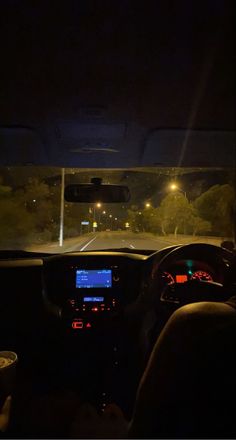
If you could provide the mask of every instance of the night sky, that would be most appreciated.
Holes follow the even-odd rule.
[[[220,0],[144,2],[117,1],[38,1],[1,0],[0,6],[1,26],[1,118],[4,123],[38,121],[60,115],[67,118],[76,118],[82,106],[104,106],[109,108],[113,116],[122,119],[128,117],[143,125],[174,127],[185,126],[233,129],[235,122],[234,102],[235,104],[234,17],[233,2]]]

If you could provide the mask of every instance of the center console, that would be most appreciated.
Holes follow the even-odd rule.
[[[66,361],[60,364],[60,373],[65,377],[69,387],[78,387],[79,392],[84,392],[86,399],[90,402],[89,389],[95,395],[100,407],[110,402],[122,400],[120,383],[126,383],[125,387],[128,391],[132,381],[128,373],[136,362],[132,332],[129,332],[129,325],[123,312],[136,290],[136,286],[139,282],[138,257],[124,256],[110,252],[104,253],[96,252],[92,253],[85,253],[55,256],[47,258],[44,263],[43,277],[44,297],[51,310],[55,310],[56,319],[51,319],[51,340],[56,342],[50,343],[50,353],[56,346],[55,352],[63,353],[63,357]],[[127,396],[124,400],[128,403]]]
[[[100,323],[103,317],[111,316],[119,310],[121,303],[122,290],[119,269],[117,265],[106,267],[86,269],[81,266],[83,265],[71,265],[69,269],[67,291],[67,295],[65,309],[70,328],[75,331],[90,329],[97,325],[98,319]]]
[[[138,269],[144,256],[120,254],[113,252],[100,252],[56,255],[45,260],[43,273],[44,287],[44,298],[51,308],[55,315],[62,319],[68,329],[73,333],[82,333],[103,327],[113,326],[123,314],[121,313],[130,302],[134,299],[139,287],[140,273]]]

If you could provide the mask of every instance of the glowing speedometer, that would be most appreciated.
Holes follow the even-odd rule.
[[[208,273],[204,271],[199,271],[201,270],[194,272],[191,278],[191,280],[207,281],[209,282],[213,281],[212,276]]]
[[[161,276],[162,279],[164,283],[169,284],[169,285],[174,283],[175,282],[173,276],[168,272],[163,272]]]

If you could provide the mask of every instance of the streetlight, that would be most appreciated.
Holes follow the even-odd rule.
[[[100,202],[96,202],[98,203],[94,204],[93,211],[93,220],[95,223],[96,219],[96,206],[98,209],[101,208],[102,204]],[[93,231],[94,233],[96,229],[94,225],[93,227]],[[100,221],[100,215],[99,217],[99,223]]]
[[[102,204],[99,202],[97,202],[94,206],[94,220],[95,222],[95,218],[96,206],[98,209],[101,208]]]
[[[178,191],[183,193],[186,199],[187,199],[187,197],[186,192],[179,188],[177,184],[173,183],[169,185],[169,187],[171,191]]]
[[[184,195],[186,201],[188,202],[188,201],[187,197],[186,192],[179,188],[177,184],[175,183],[171,183],[169,187],[171,191],[175,191],[182,192]],[[186,232],[186,221],[184,218],[184,235]]]
[[[151,205],[148,201],[145,205],[146,208],[150,208],[151,206]]]

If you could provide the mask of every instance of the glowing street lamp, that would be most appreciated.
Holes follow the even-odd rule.
[[[175,191],[182,192],[184,195],[187,200],[187,197],[186,192],[179,188],[177,184],[173,183],[172,182],[169,187],[171,191]]]
[[[94,204],[93,211],[93,219],[95,223],[96,221],[96,208],[100,209],[102,205],[100,202],[98,202]],[[96,229],[93,225],[93,232],[95,232],[95,228]],[[100,221],[100,214],[99,216],[99,223]]]
[[[151,206],[151,205],[148,201],[145,205],[146,208],[150,208]]]

